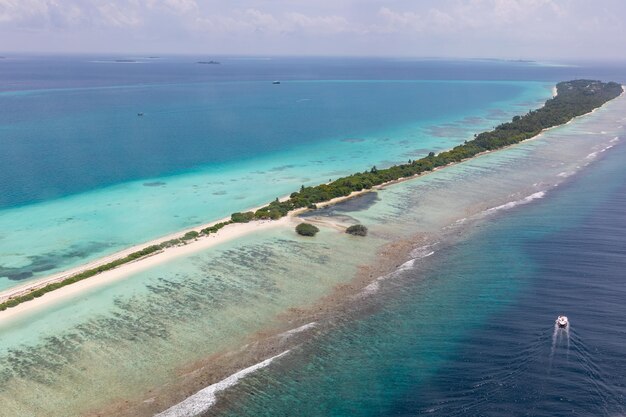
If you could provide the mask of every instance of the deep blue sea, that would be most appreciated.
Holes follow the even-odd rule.
[[[523,62],[312,58],[267,58],[221,57],[219,65],[203,65],[195,63],[202,57],[131,58],[133,63],[115,62],[122,57],[79,56],[61,57],[10,56],[0,62],[0,124],[1,144],[0,209],[46,200],[135,180],[187,172],[195,168],[244,160],[330,139],[358,139],[362,136],[421,122],[435,123],[473,115],[473,108],[497,110],[497,104],[523,97],[524,81],[552,83],[564,79],[588,77],[607,79],[623,78],[622,66],[581,64],[566,66],[554,66]],[[271,85],[271,80],[282,80],[282,86]],[[536,102],[528,101],[527,106],[536,106]],[[498,82],[486,85],[479,81]]]
[[[42,58],[17,57],[0,62],[0,102],[3,106],[0,118],[3,151],[0,157],[0,209],[60,197],[129,181],[187,172],[195,168],[243,161],[330,139],[353,139],[420,122],[434,123],[459,116],[469,116],[473,108],[495,107],[497,103],[520,97],[524,85],[433,82],[438,80],[455,81],[501,80],[499,64],[461,63],[402,62],[378,60],[304,59],[221,59],[221,65],[199,65],[191,58],[144,59],[136,63],[120,63],[89,57]],[[280,87],[271,83],[275,78],[282,81]]]
[[[202,57],[131,58],[131,62],[118,62],[117,57],[46,57],[10,56],[0,61],[0,218],[0,289],[16,286],[30,279],[49,275],[126,248],[272,201],[306,185],[312,185],[375,166],[388,166],[451,147],[519,113],[538,106],[551,95],[553,68],[527,63],[384,60],[380,59],[294,58],[254,59],[222,56],[218,65],[198,64]],[[527,67],[538,76],[515,77]]]
[[[449,147],[546,100],[555,81],[582,77],[625,82],[625,65],[580,63],[561,66],[527,62],[310,58],[48,56],[10,56],[0,64],[0,290],[155,237],[260,204],[298,188],[374,165],[389,165]],[[582,158],[574,176],[537,141],[518,147],[484,157],[467,171],[461,164],[420,180],[426,195],[402,199],[410,186],[383,196],[377,212],[376,200],[347,204],[342,216],[356,216],[367,207],[373,228],[387,226],[382,212],[413,212],[416,222],[461,210],[454,200],[469,201],[480,212],[480,192],[491,202],[497,193],[504,203],[526,196],[512,181],[492,194],[483,189],[504,166],[533,168],[529,155],[539,156],[550,177],[541,178],[541,197],[474,224],[461,237],[384,284],[362,307],[338,314],[270,366],[247,376],[221,395],[210,415],[247,416],[622,416],[626,414],[626,216],[626,146],[618,137],[601,151],[584,145],[585,134],[599,143],[612,140],[591,123],[589,133],[573,124],[548,144],[576,135],[577,145],[562,150]],[[116,400],[151,400],[145,391],[180,379],[180,366],[229,349],[238,351],[243,340],[283,313],[317,300],[334,286],[348,282],[380,236],[346,245],[344,235],[323,230],[315,241],[303,241],[287,229],[251,236],[129,277],[35,312],[1,329],[0,375],[8,381],[0,387],[0,415],[25,410],[34,415],[66,415]],[[554,318],[565,313],[572,322],[568,332],[554,328]],[[442,192],[447,180],[458,185],[451,197]],[[221,61],[219,65],[196,64],[209,59]],[[393,240],[393,223],[384,238]]]
[[[270,367],[246,378],[221,399],[224,411],[213,410],[207,415],[258,416],[623,416],[626,412],[626,237],[626,147],[622,143],[594,165],[532,205],[523,205],[478,226],[468,239],[421,260],[421,265],[388,283],[387,291],[378,294],[377,308],[371,307],[363,318],[339,319],[333,328]],[[554,321],[560,313],[570,317],[570,331],[555,328]]]

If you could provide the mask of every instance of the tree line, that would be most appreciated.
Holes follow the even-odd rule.
[[[539,134],[544,129],[564,124],[576,117],[592,111],[622,93],[622,86],[614,82],[605,83],[591,80],[576,80],[557,83],[557,96],[546,101],[542,108],[530,111],[522,116],[515,116],[510,122],[502,123],[493,130],[477,134],[474,139],[438,154],[431,152],[426,157],[384,169],[378,169],[374,166],[370,170],[343,177],[329,183],[308,187],[303,187],[297,192],[292,193],[286,201],[276,200],[254,212],[234,213],[231,217],[231,222],[245,222],[262,219],[278,219],[287,215],[290,211],[301,208],[315,208],[317,203],[326,202],[334,198],[347,196],[353,192],[365,190],[392,181],[413,176],[453,163],[462,161],[483,152],[502,148],[526,140]]]
[[[373,167],[366,171],[340,178],[327,184],[301,188],[284,201],[275,200],[266,206],[255,211],[233,213],[230,220],[207,227],[199,231],[190,231],[180,237],[149,246],[126,256],[94,268],[88,269],[61,281],[47,285],[20,296],[13,297],[0,304],[0,311],[41,296],[46,293],[117,267],[123,264],[157,253],[168,247],[183,245],[201,235],[209,235],[232,223],[246,223],[253,220],[278,219],[285,216],[292,210],[303,208],[315,208],[317,203],[326,202],[338,197],[349,196],[352,192],[370,189],[375,186],[427,172],[439,167],[470,158],[482,152],[498,149],[517,143],[535,136],[545,129],[566,123],[575,117],[588,113],[621,94],[623,90],[620,84],[613,82],[606,83],[592,80],[576,80],[557,83],[557,96],[546,101],[542,108],[529,111],[526,115],[513,117],[512,121],[501,124],[491,131],[480,133],[472,140],[436,155],[432,152],[420,159],[383,169]]]

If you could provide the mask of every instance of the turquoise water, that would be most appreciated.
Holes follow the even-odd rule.
[[[10,110],[0,115],[0,130],[6,151],[0,157],[3,173],[0,183],[0,290],[26,282],[182,229],[228,216],[233,212],[263,204],[306,185],[316,184],[376,165],[385,167],[453,146],[511,116],[539,106],[551,93],[551,83],[526,81],[358,80],[292,80],[279,85],[243,78],[239,80],[190,80],[186,83],[122,84],[116,77],[109,80],[114,86],[78,86],[71,88],[27,89],[0,93],[0,103]]]
[[[122,403],[136,407],[126,415],[152,415],[216,380],[212,373],[225,376],[290,348],[291,352],[221,395],[211,412],[235,415],[294,415],[348,415],[393,414],[416,389],[437,376],[464,341],[519,298],[530,275],[539,269],[534,260],[512,243],[543,236],[582,219],[594,206],[574,211],[568,205],[550,205],[596,169],[595,181],[575,195],[574,201],[591,190],[589,202],[598,201],[616,189],[601,169],[607,160],[621,173],[624,99],[620,99],[586,118],[544,134],[541,138],[403,183],[329,210],[315,213],[319,222],[346,224],[361,221],[371,229],[368,238],[357,239],[327,225],[314,240],[298,237],[291,226],[245,237],[108,284],[0,325],[1,415],[67,416]],[[325,314],[315,304],[339,286],[351,282],[357,272],[393,250],[385,247],[401,239],[412,248],[398,274],[367,279],[363,286],[347,290],[338,300],[347,307]],[[311,322],[316,324],[297,338],[279,334]],[[538,223],[504,222],[526,212]],[[552,313],[538,331],[546,330],[549,348]],[[552,222],[567,206],[576,215]],[[553,215],[531,211],[543,206]]]
[[[626,170],[623,164],[626,148],[620,143],[581,175],[577,175],[526,206],[519,205],[485,223],[475,223],[470,234],[453,246],[440,245],[433,254],[381,284],[371,313],[345,320],[295,349],[266,368],[248,377],[220,397],[217,405],[204,415],[237,416],[285,416],[297,414],[303,416],[372,416],[427,415],[446,416],[491,415],[553,416],[557,415],[602,416],[624,415],[626,405],[624,344],[626,340],[623,272],[626,261],[624,234],[626,223],[623,210]],[[572,324],[567,331],[554,328],[554,318],[567,313]],[[618,133],[624,135],[622,110],[611,114]],[[586,133],[590,140],[593,130]]]

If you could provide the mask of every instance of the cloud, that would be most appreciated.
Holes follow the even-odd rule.
[[[345,32],[354,32],[358,31],[357,27],[349,22],[346,18],[337,15],[313,16],[295,12],[287,12],[276,14],[266,12],[256,9],[251,8],[241,11],[234,11],[229,15],[219,14],[204,18],[198,18],[194,29],[213,32],[237,34],[257,34],[284,35],[298,33],[322,35],[327,35]]]
[[[24,20],[36,17],[44,16],[47,14],[50,5],[48,1],[44,0],[0,0],[0,22],[8,22]]]
[[[370,28],[372,32],[381,32],[385,33],[402,32],[422,32],[433,31],[437,32],[455,29],[456,19],[447,13],[437,9],[431,9],[422,14],[411,11],[398,12],[386,7],[379,9],[378,15],[381,21]]]
[[[178,14],[185,14],[199,11],[199,6],[195,0],[147,0],[146,4],[148,8],[153,9],[172,12]]]
[[[306,48],[307,53],[329,54],[354,53],[369,55],[464,55],[529,57],[555,54],[580,54],[571,45],[586,45],[585,51],[592,55],[608,55],[622,49],[620,40],[626,36],[626,27],[619,18],[626,13],[626,3],[619,0],[480,0],[315,0],[0,0],[0,35],[7,45],[0,44],[0,48],[22,50],[36,47],[46,49],[56,37],[58,46],[68,39],[86,51],[101,44],[103,36],[111,40],[108,45],[115,50],[142,50],[147,44],[152,48],[167,48],[160,52],[187,50],[209,50],[230,53],[299,53]]]
[[[296,31],[301,30],[318,34],[333,34],[347,32],[359,32],[359,28],[344,17],[336,15],[322,16],[310,16],[300,13],[287,13],[284,17],[286,26],[292,31]]]
[[[108,2],[97,7],[97,9],[103,22],[110,25],[118,27],[136,27],[141,25],[142,21],[137,12],[131,8],[122,6],[112,2]]]
[[[441,34],[446,32],[453,33],[468,30],[486,30],[493,31],[500,28],[513,29],[512,25],[538,19],[543,20],[565,16],[565,10],[553,0],[471,0],[469,1],[457,1],[445,8],[431,8],[423,12],[413,11],[399,11],[383,6],[378,12],[380,22],[372,26],[373,32],[412,32]]]

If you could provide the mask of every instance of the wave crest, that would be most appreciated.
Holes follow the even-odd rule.
[[[206,412],[209,408],[215,404],[217,393],[235,385],[241,379],[247,375],[268,366],[273,361],[287,354],[289,349],[275,356],[237,372],[221,381],[211,385],[199,391],[181,402],[158,414],[154,417],[196,417]]]

